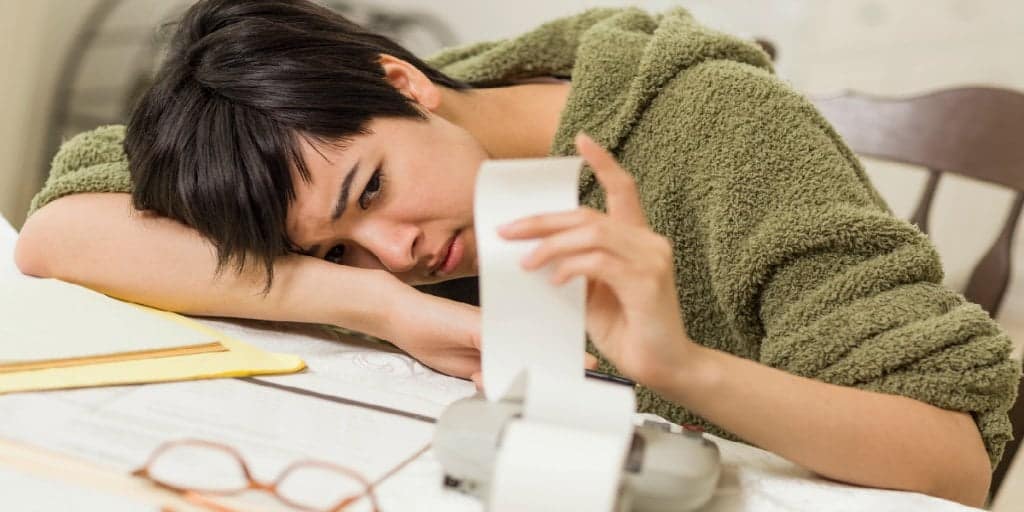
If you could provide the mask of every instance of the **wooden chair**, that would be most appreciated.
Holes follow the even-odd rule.
[[[933,199],[942,173],[951,173],[1007,187],[1017,192],[998,237],[974,269],[963,295],[981,306],[994,316],[998,313],[1010,278],[1012,241],[1024,203],[1024,93],[999,88],[969,87],[943,90],[919,96],[896,99],[877,98],[850,92],[837,96],[811,99],[856,154],[923,167],[930,171],[924,192],[910,220],[926,233]],[[995,495],[1024,435],[1024,399],[1019,398],[1010,413],[1015,439],[1007,444],[1002,461],[993,473],[991,496]],[[1019,386],[1018,397],[1024,396],[1024,380]]]

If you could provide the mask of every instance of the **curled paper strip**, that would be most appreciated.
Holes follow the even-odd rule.
[[[523,416],[505,425],[495,463],[488,510],[496,512],[539,510],[570,510],[611,511],[621,504],[624,462],[633,434],[632,416],[636,401],[631,388],[584,379],[585,319],[585,279],[578,277],[561,286],[550,285],[551,267],[527,272],[520,263],[538,244],[536,240],[506,240],[497,235],[498,226],[529,216],[578,208],[577,184],[581,162],[579,158],[554,159],[485,161],[477,178],[474,208],[478,249],[482,319],[482,365],[485,393],[488,400],[523,400]]]
[[[525,420],[609,434],[617,439],[630,439],[634,428],[635,396],[631,387],[588,379],[567,379],[562,376],[536,372],[527,375],[523,414]]]
[[[579,277],[557,288],[549,284],[550,268],[529,272],[522,269],[520,262],[539,242],[531,240],[506,241],[496,233],[499,226],[531,215],[571,210],[578,207],[578,182],[581,158],[550,158],[518,160],[490,160],[483,164],[477,177],[474,210],[479,262],[480,295],[482,310],[481,341],[484,388],[487,399],[496,400],[508,395],[517,377],[525,370],[582,380],[585,343],[584,317],[585,281]]]
[[[510,422],[506,428],[495,470],[494,480],[488,510],[492,512],[557,511],[610,511],[615,509],[622,486],[622,473],[625,451],[616,435],[523,420]]]

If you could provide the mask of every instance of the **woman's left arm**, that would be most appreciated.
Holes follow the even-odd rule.
[[[828,478],[864,486],[914,491],[978,507],[983,506],[988,490],[991,476],[988,456],[976,425],[967,413],[945,410],[910,398],[835,385],[796,375],[723,352],[691,344],[691,351],[686,361],[680,361],[676,371],[657,381],[636,378],[661,394],[756,445],[780,455]],[[691,343],[681,337],[680,344]]]
[[[618,165],[615,158],[587,137],[577,138],[578,151],[589,163],[607,195],[607,214],[587,209],[522,219],[501,229],[505,238],[542,238],[540,245],[522,264],[533,269],[554,264],[553,283],[563,283],[575,277],[588,278],[587,330],[596,347],[624,374],[754,444],[778,454],[828,478],[859,485],[914,491],[978,506],[984,503],[990,479],[989,459],[977,427],[969,414],[942,409],[910,398],[835,385],[800,376],[696,344],[686,334],[676,295],[671,243],[648,227],[632,176]]]

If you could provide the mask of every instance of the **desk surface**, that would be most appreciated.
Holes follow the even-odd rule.
[[[222,320],[196,319],[239,339],[267,350],[297,354],[309,364],[306,372],[286,376],[214,380],[3,395],[0,403],[0,489],[44,489],[74,479],[74,489],[93,487],[139,504],[136,510],[155,510],[154,503],[168,503],[175,498],[125,476],[164,441],[192,437],[214,440],[236,447],[250,463],[257,479],[270,480],[292,461],[303,458],[326,459],[358,470],[375,480],[430,442],[434,419],[449,402],[475,392],[471,383],[436,373],[403,354],[359,339],[341,337],[312,326]],[[723,474],[708,511],[831,510],[953,511],[975,510],[947,501],[913,493],[859,488],[824,480],[786,460],[759,449],[709,436],[722,450]],[[482,511],[479,501],[441,488],[441,467],[428,450],[383,482],[377,490],[382,511]],[[12,259],[13,232],[0,217],[0,273],[15,272]],[[252,492],[238,497],[248,509],[277,510],[284,508],[264,493]],[[12,495],[24,506],[31,505],[25,492]],[[175,509],[187,510],[189,506],[178,501]]]
[[[271,479],[290,461],[307,457],[330,460],[359,470],[374,479],[430,441],[434,418],[448,402],[474,392],[470,383],[435,373],[406,356],[353,339],[334,339],[318,329],[296,326],[202,320],[238,338],[267,349],[297,353],[308,361],[309,371],[296,375],[247,379],[229,379],[7,395],[0,397],[0,436],[20,444],[38,446],[86,462],[115,474],[124,474],[141,465],[152,450],[166,440],[197,436],[236,446],[251,463],[258,479]],[[712,437],[723,453],[723,476],[708,511],[775,510],[971,510],[956,504],[917,494],[851,487],[821,479],[792,463],[757,448]],[[440,487],[441,468],[428,451],[380,485],[379,494],[383,510],[482,510],[478,502]],[[256,494],[244,497],[253,507],[279,508],[275,503]]]

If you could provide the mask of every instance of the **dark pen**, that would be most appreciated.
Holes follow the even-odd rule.
[[[586,377],[631,387],[635,386],[635,382],[627,378],[599,371],[587,369],[585,372]]]

